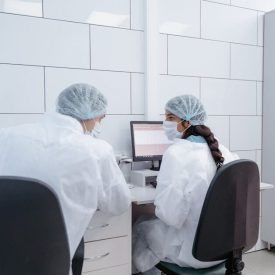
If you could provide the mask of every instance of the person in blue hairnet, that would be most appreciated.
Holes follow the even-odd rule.
[[[51,186],[56,192],[60,201],[65,221],[69,242],[71,259],[92,217],[97,209],[110,214],[119,215],[128,209],[130,205],[130,193],[124,178],[116,162],[112,147],[106,142],[98,138],[101,127],[101,122],[106,113],[107,101],[103,94],[94,87],[87,84],[72,84],[61,92],[57,100],[56,113],[47,115],[41,122],[34,124],[28,124],[0,130],[0,175],[28,177],[38,179]]]
[[[212,266],[217,264],[217,262],[201,262],[194,258],[192,254],[192,247],[202,207],[209,185],[217,170],[220,167],[225,163],[238,159],[237,155],[230,153],[224,146],[220,144],[211,131],[205,124],[206,118],[206,113],[202,104],[195,96],[189,95],[183,95],[175,97],[168,101],[165,107],[165,120],[163,124],[166,135],[173,143],[163,155],[162,163],[157,180],[155,207],[155,218],[141,218],[136,222],[133,232],[133,273],[156,274],[161,274],[154,266],[161,261],[173,263],[183,267],[204,268]]]

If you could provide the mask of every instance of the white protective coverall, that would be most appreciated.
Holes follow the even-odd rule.
[[[217,264],[217,262],[201,262],[194,258],[192,254],[192,247],[203,203],[210,183],[215,174],[217,169],[209,148],[206,143],[197,143],[182,139],[176,139],[174,144],[169,147],[164,155],[160,171],[157,179],[156,198],[154,203],[156,207],[155,214],[158,218],[153,218],[149,220],[141,220],[136,223],[133,234],[133,272],[144,272],[149,270],[156,265],[159,261],[163,261],[175,263],[182,267],[205,268]],[[224,146],[220,145],[219,147],[225,159],[224,164],[239,158],[230,152]]]
[[[69,241],[71,259],[94,213],[98,209],[111,214],[118,215],[127,210],[130,205],[130,193],[123,176],[116,162],[112,148],[108,143],[102,140],[94,138],[88,135],[84,135],[82,126],[77,120],[71,117],[59,114],[45,115],[41,123],[33,124],[26,124],[21,126],[8,128],[0,130],[0,175],[29,177],[40,180],[49,185],[55,190],[59,198],[63,212]]]

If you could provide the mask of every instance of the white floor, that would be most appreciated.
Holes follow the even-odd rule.
[[[243,256],[243,260],[245,264],[245,266],[244,275],[275,275],[275,251],[274,247],[271,251],[263,250],[255,252],[248,253]]]

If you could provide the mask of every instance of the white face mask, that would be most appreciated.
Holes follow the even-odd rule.
[[[177,125],[183,121],[178,122],[178,123],[174,121],[164,121],[163,123],[163,127],[166,135],[169,140],[173,140],[177,138],[181,138],[183,134],[191,125],[182,132],[179,132],[177,129]]]
[[[90,131],[88,131],[86,127],[85,122],[83,122],[84,127],[85,129],[84,134],[86,135],[90,135],[94,137],[94,138],[98,138],[99,134],[100,136],[101,130],[101,125],[97,120],[96,122],[93,129]]]
[[[98,122],[98,120],[95,124],[94,128],[92,129],[91,134],[93,137],[98,138],[101,133],[101,123]]]

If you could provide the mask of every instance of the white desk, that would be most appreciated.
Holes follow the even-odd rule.
[[[135,205],[148,204],[153,203],[155,199],[156,195],[156,190],[154,187],[150,186],[143,187],[133,186],[134,187],[130,189],[132,198],[132,203],[137,204]]]
[[[271,189],[274,187],[272,184],[268,184],[268,183],[261,182],[260,185],[260,191],[264,190]]]
[[[130,189],[132,197],[132,202],[137,205],[148,204],[153,203],[155,199],[156,195],[156,190],[154,187],[150,186],[143,187],[133,186],[131,183],[130,185]],[[273,185],[266,183],[261,182],[260,185],[260,191],[273,188]]]

